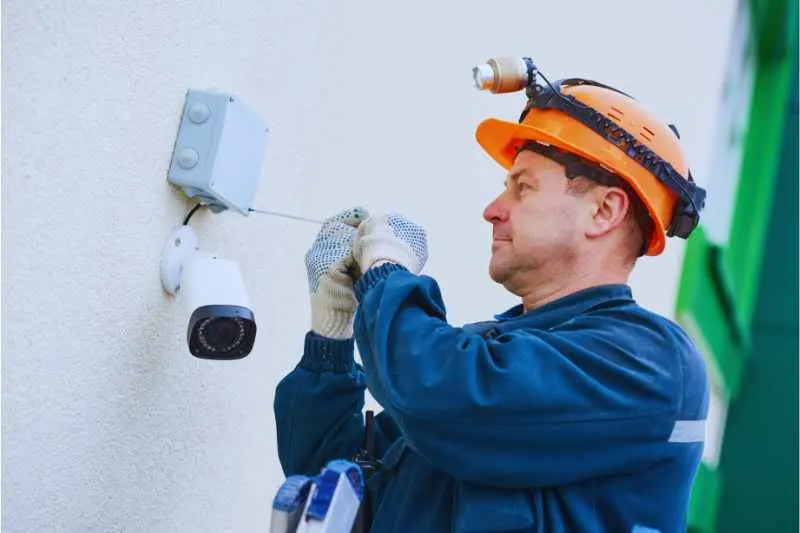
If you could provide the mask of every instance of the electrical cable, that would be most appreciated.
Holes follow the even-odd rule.
[[[309,222],[322,225],[324,221],[297,216],[291,215],[270,211],[251,208],[248,210],[251,212],[286,218],[294,220]]]
[[[188,223],[191,218],[194,214],[199,208],[203,207],[204,204],[200,203],[194,207],[192,208],[185,218],[183,224],[184,226],[188,225]]]
[[[304,217],[286,214],[272,211],[249,208],[249,212],[253,212],[263,214],[295,220],[319,224],[323,224],[323,221]],[[199,208],[206,206],[201,203],[192,208],[183,221],[183,225],[188,225],[191,218]]]

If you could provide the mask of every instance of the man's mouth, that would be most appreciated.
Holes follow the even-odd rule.
[[[494,237],[492,243],[492,251],[493,251],[507,243],[511,242],[511,239],[506,237]]]

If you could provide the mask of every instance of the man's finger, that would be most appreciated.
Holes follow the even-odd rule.
[[[345,210],[325,220],[324,224],[339,222],[349,225],[349,226],[356,227],[368,217],[366,209],[359,207],[354,207]]]
[[[332,220],[323,225],[319,232],[315,241],[315,245],[323,242],[335,245],[340,243],[349,245],[353,242],[356,230],[355,228],[340,221],[334,221]]]

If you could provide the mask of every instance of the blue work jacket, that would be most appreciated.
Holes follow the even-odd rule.
[[[275,401],[279,456],[285,474],[315,475],[332,458],[352,458],[362,442],[365,386],[384,409],[375,419],[377,453],[384,465],[368,484],[373,503],[372,533],[459,533],[476,532],[561,533],[684,533],[691,484],[701,458],[708,398],[705,364],[691,341],[677,324],[637,306],[627,285],[605,285],[579,291],[526,313],[518,306],[490,321],[459,327],[448,324],[438,284],[431,277],[414,275],[396,264],[386,264],[368,271],[355,285],[359,304],[354,331],[363,365],[355,364],[353,340],[331,340],[308,332],[301,363],[278,384]]]

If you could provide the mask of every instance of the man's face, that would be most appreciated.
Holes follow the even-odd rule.
[[[493,227],[492,255],[490,265],[490,274],[493,279],[515,294],[539,275],[554,275],[549,270],[569,268],[575,259],[576,252],[583,239],[583,226],[589,207],[582,195],[570,194],[567,190],[568,180],[565,175],[563,166],[535,152],[524,150],[519,153],[508,175],[504,190],[484,211],[483,216]],[[546,264],[548,271],[543,271]]]

